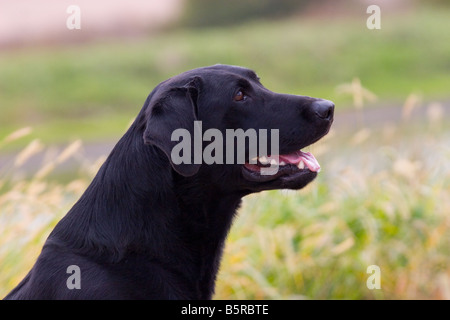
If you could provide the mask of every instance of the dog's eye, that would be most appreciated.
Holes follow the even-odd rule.
[[[240,101],[245,100],[246,96],[243,92],[244,91],[239,90],[235,95],[234,97],[234,101]]]

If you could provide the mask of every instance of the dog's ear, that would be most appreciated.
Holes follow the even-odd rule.
[[[147,121],[143,137],[146,144],[154,145],[159,148],[165,153],[169,160],[171,165],[175,171],[184,176],[191,176],[197,173],[202,164],[194,162],[194,151],[201,152],[203,150],[194,150],[194,136],[202,138],[201,130],[197,122],[198,118],[198,97],[200,92],[201,80],[199,76],[189,79],[186,85],[178,87],[171,88],[160,97],[153,99],[149,103],[146,113]],[[173,157],[172,151],[174,147],[183,142],[182,152],[188,152],[183,155],[181,164],[178,155],[179,151],[175,153],[176,157]],[[182,136],[183,140],[179,141]]]

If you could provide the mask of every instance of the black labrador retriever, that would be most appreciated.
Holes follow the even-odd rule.
[[[210,299],[213,294],[224,243],[234,216],[243,196],[268,189],[300,189],[313,180],[320,168],[313,155],[299,150],[317,141],[328,132],[333,120],[334,105],[331,101],[302,96],[274,93],[265,88],[252,70],[236,66],[217,65],[191,70],[162,82],[151,92],[137,118],[115,147],[84,194],[50,234],[34,266],[18,286],[7,295],[5,299]],[[172,133],[178,128],[193,133],[200,120],[203,131],[214,128],[225,135],[228,129],[278,130],[279,168],[274,174],[262,174],[262,170],[273,163],[266,160],[272,155],[258,153],[260,158],[251,160],[246,146],[245,163],[227,163],[219,161],[209,164],[193,160],[181,162],[173,159],[173,148],[178,144]],[[201,143],[202,151],[209,143],[204,138]],[[189,149],[185,149],[182,156],[189,156]]]

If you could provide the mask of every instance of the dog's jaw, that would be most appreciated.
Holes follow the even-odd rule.
[[[268,157],[264,156],[252,159],[251,163],[247,162],[242,167],[242,177],[251,184],[252,188],[258,191],[283,188],[284,189],[299,189],[305,186],[316,177],[321,168],[315,157],[309,152],[305,152],[298,150],[291,153],[275,156]],[[273,166],[273,172],[269,172]]]

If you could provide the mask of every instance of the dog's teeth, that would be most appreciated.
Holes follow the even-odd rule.
[[[282,166],[286,165],[286,162],[285,161],[281,161],[280,164]]]
[[[253,157],[255,158],[250,159],[250,162],[254,164],[256,164],[258,159],[258,157]]]
[[[296,166],[300,169],[304,169],[305,167],[305,165],[303,161],[299,161],[301,162]]]
[[[270,164],[273,165],[277,165],[278,163],[275,159],[271,159]]]
[[[260,163],[263,164],[268,164],[269,162],[269,161],[266,156],[263,156],[258,158]]]

